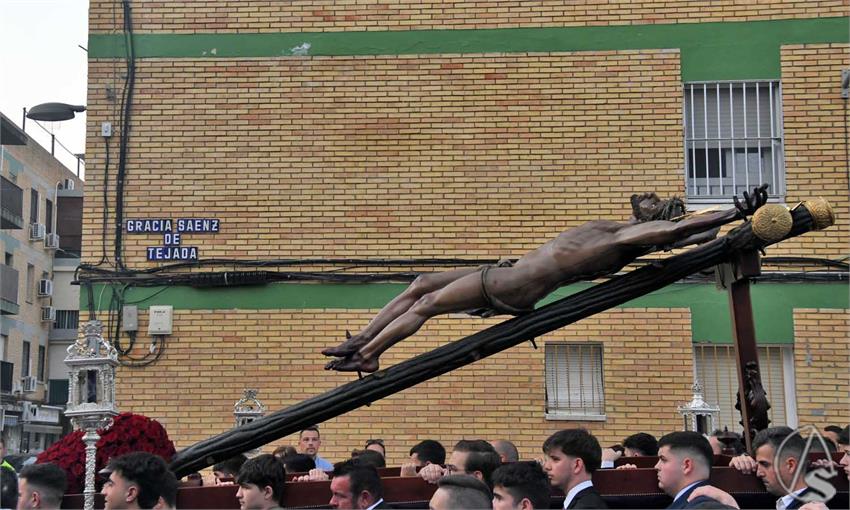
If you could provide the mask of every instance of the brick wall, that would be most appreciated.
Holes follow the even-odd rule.
[[[460,438],[509,438],[516,442],[524,457],[539,456],[543,439],[558,429],[581,425],[591,429],[604,444],[619,442],[627,435],[641,429],[656,435],[679,428],[681,421],[675,407],[691,399],[692,367],[689,311],[677,309],[629,309],[604,313],[538,339],[539,351],[526,343],[322,424],[323,456],[337,461],[344,458],[370,438],[382,438],[387,442],[390,465],[402,462],[413,444],[425,438],[436,438],[449,448]],[[232,407],[246,387],[259,388],[258,398],[273,412],[348,382],[357,375],[323,372],[324,357],[318,352],[323,346],[342,340],[343,331],[365,326],[374,311],[308,310],[291,312],[265,311],[175,311],[175,335],[170,336],[164,355],[157,364],[145,370],[118,369],[117,406],[161,420],[179,449],[233,427]],[[544,417],[545,391],[543,344],[550,341],[603,342],[607,422],[546,421]],[[497,322],[455,315],[431,321],[415,336],[384,353],[382,361],[387,367]],[[296,435],[275,442],[265,450],[284,444],[296,445]],[[147,348],[146,339],[137,348],[140,355]],[[141,313],[140,331],[147,328]]]
[[[597,217],[624,221],[630,213],[629,195],[651,189],[665,195],[681,192],[681,108],[678,51],[656,50],[549,54],[284,59],[139,61],[124,218],[220,217],[223,221],[221,234],[185,236],[183,245],[202,244],[201,256],[249,259],[287,257],[480,257],[519,256],[567,228]],[[94,123],[114,117],[115,104],[105,100],[104,87],[114,84],[113,63],[98,61],[90,65],[89,120]],[[99,255],[102,206],[99,199],[85,202],[84,258],[91,260]],[[100,198],[105,153],[97,129],[89,127],[88,194]],[[144,246],[162,245],[162,236],[125,236],[125,260],[133,267],[144,267]],[[117,139],[112,139],[112,174],[117,156]]]
[[[850,48],[846,44],[786,46],[782,48],[782,83],[787,185],[788,192],[787,203],[792,206],[800,201],[819,196],[828,199],[834,209],[837,223],[828,230],[804,235],[781,245],[781,249],[771,249],[775,253],[836,258],[846,257],[850,237],[850,200],[848,192],[847,126],[850,120],[847,116],[847,100],[840,97],[840,83],[841,71],[850,67]]]
[[[795,343],[794,347],[798,414],[800,424],[813,424],[822,429],[827,425],[846,426],[850,421],[850,409],[848,409],[848,388],[850,388],[850,376],[847,369],[850,357],[850,316],[847,309],[799,309],[794,311],[795,333]]]
[[[759,0],[744,3],[733,0],[670,1],[666,2],[638,1],[634,2],[616,1],[601,2],[584,0],[570,2],[547,0],[520,2],[480,2],[458,1],[421,2],[410,0],[397,1],[345,2],[326,0],[303,2],[277,2],[242,0],[217,1],[195,0],[176,2],[156,2],[148,0],[133,2],[133,16],[137,32],[171,32],[176,33],[237,32],[376,30],[467,29],[525,27],[546,27],[710,22],[838,16],[846,16],[848,5],[847,0],[799,1]],[[115,0],[92,0],[90,4],[90,31],[107,32],[121,28],[121,3]]]

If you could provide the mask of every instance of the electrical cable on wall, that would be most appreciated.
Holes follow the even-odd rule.
[[[135,82],[135,59],[133,39],[132,12],[129,0],[123,0],[124,26],[127,70],[127,77],[122,95],[121,114],[119,122],[121,131],[118,168],[116,179],[115,216],[115,238],[114,257],[118,270],[127,270],[123,260],[122,251],[124,188],[127,172],[127,162],[130,128],[132,121],[132,107]]]
[[[134,287],[164,287],[151,295],[148,299],[173,286],[189,286],[197,288],[239,287],[281,282],[356,283],[410,282],[421,273],[412,268],[469,267],[495,262],[487,260],[421,258],[417,259],[281,259],[259,260],[211,259],[162,265],[157,267],[136,270],[126,267],[123,257],[123,233],[125,189],[132,119],[136,68],[131,0],[122,0],[126,66],[126,74],[118,110],[118,124],[120,131],[114,206],[114,264],[109,261],[106,244],[109,221],[109,195],[110,147],[109,138],[105,137],[105,158],[103,190],[102,254],[97,264],[84,264],[77,268],[74,279],[88,289],[89,315],[94,320],[96,307],[93,297],[93,284],[122,285],[120,291],[111,286],[112,293],[106,311],[108,328],[125,366],[145,366],[158,360],[165,347],[165,337],[155,336],[146,356],[134,357],[130,354],[136,346],[136,332],[128,332],[129,343],[125,349],[121,344],[121,311],[125,303],[125,293]],[[766,266],[773,265],[804,269],[797,271],[781,271],[767,272],[753,281],[810,281],[814,282],[847,281],[848,264],[843,260],[786,257],[778,258],[765,257],[761,262]],[[848,140],[848,100],[844,98],[844,128],[848,175],[850,179],[850,148]],[[304,271],[267,270],[296,266],[338,266],[324,270]],[[713,275],[708,272],[687,277],[684,281],[713,281]],[[404,267],[406,271],[387,271],[353,272],[356,268],[391,268]],[[199,272],[198,268],[210,268],[214,270]],[[637,260],[638,265],[648,260]]]

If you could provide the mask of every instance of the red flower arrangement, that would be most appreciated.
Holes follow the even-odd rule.
[[[168,462],[175,453],[174,443],[169,439],[164,427],[157,421],[144,416],[131,413],[122,413],[114,418],[113,425],[108,429],[98,431],[101,437],[97,444],[96,469],[98,471],[105,467],[110,459],[124,454],[139,451],[149,452],[160,456]],[[37,456],[37,463],[53,463],[65,470],[68,477],[67,494],[82,493],[85,485],[85,446],[82,440],[84,431],[75,431],[68,434]]]

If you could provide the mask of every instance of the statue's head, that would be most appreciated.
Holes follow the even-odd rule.
[[[631,196],[631,204],[633,212],[633,218],[638,222],[642,222],[660,220],[669,220],[684,215],[686,211],[684,202],[680,198],[675,197],[665,200],[660,199],[654,192],[639,194],[635,194]]]

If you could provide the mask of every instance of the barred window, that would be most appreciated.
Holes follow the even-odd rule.
[[[604,419],[605,412],[602,355],[602,345],[597,343],[554,343],[550,342],[545,344],[546,400],[546,417],[552,419]]]
[[[684,85],[684,133],[686,192],[690,203],[723,201],[763,183],[770,183],[769,194],[775,197],[784,197],[785,177],[781,109],[781,88],[778,81],[690,83]]]
[[[79,310],[56,310],[56,316],[53,327],[55,329],[78,329]]]
[[[721,428],[728,427],[730,431],[740,431],[742,427],[739,423],[741,417],[735,406],[738,389],[737,364],[733,345],[694,344],[697,377],[703,386],[705,400],[711,404],[718,405],[720,409],[717,425]],[[786,399],[789,384],[793,388],[793,374],[790,366],[793,362],[793,352],[790,346],[769,345],[758,347],[758,352],[762,383],[771,406],[768,414],[772,426],[786,425],[786,402],[793,404],[793,395]]]

